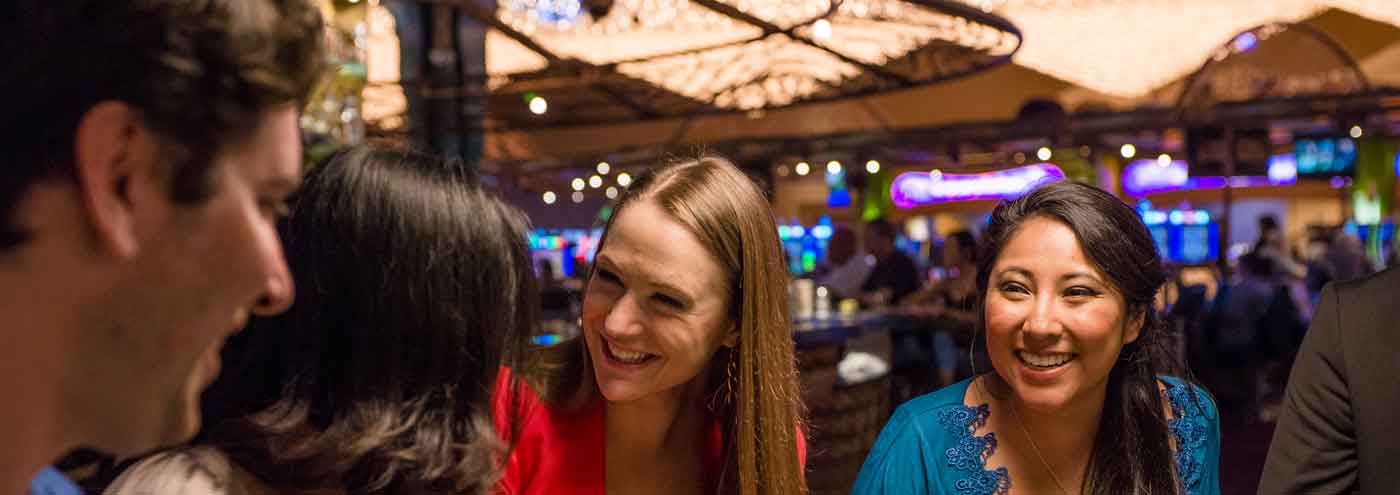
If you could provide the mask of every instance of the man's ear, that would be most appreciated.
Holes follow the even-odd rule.
[[[132,191],[134,179],[155,176],[155,137],[140,121],[134,109],[122,102],[106,101],[93,106],[80,119],[75,133],[74,148],[74,172],[84,212],[100,249],[119,257],[131,257],[139,248],[139,239]]]

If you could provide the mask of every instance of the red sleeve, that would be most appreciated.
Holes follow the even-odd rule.
[[[511,495],[523,492],[530,469],[522,465],[522,460],[535,458],[533,451],[540,446],[530,440],[527,430],[530,425],[530,417],[537,405],[537,400],[522,382],[517,389],[512,389],[512,372],[507,368],[501,367],[492,395],[493,405],[493,421],[498,435],[512,450],[509,458],[505,460],[495,493],[499,495]],[[518,404],[513,404],[516,391],[520,392]],[[513,426],[521,438],[513,438]]]
[[[493,413],[493,421],[497,434],[501,436],[503,440],[508,440],[510,429],[510,410],[511,394],[509,388],[511,373],[509,368],[501,367],[498,372],[498,377],[492,391]]]
[[[797,450],[799,461],[799,468],[805,473],[807,453],[807,443],[801,427],[798,427],[796,437]]]

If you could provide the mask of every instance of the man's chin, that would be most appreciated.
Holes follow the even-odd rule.
[[[199,433],[202,423],[202,418],[198,400],[200,391],[196,390],[193,401],[186,400],[175,406],[170,415],[170,419],[164,426],[158,440],[157,448],[163,448],[176,446],[187,443]]]
[[[116,435],[94,439],[90,447],[118,458],[126,458],[145,454],[160,449],[175,447],[188,443],[199,432],[201,421],[199,410],[182,404],[177,408],[172,408],[165,413],[162,421],[158,424],[133,425],[129,424],[118,426],[126,428],[121,431],[113,431]],[[149,422],[156,418],[142,418]]]

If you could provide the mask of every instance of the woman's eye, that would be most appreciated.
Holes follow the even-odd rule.
[[[653,296],[653,299],[661,303],[674,309],[680,309],[683,305],[679,300],[663,294],[658,294]]]
[[[597,273],[597,278],[603,281],[614,284],[621,285],[620,280],[616,275],[609,271],[600,269]]]
[[[1096,296],[1097,292],[1092,289],[1084,287],[1072,287],[1066,290],[1065,294],[1067,297],[1078,298],[1084,298]]]
[[[1003,292],[1009,293],[1024,294],[1028,294],[1029,292],[1024,286],[1018,283],[1005,283],[1000,286],[999,290]]]

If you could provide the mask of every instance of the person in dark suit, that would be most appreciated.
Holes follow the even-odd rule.
[[[1259,494],[1394,494],[1400,487],[1400,470],[1393,465],[1400,456],[1400,391],[1393,366],[1400,348],[1400,304],[1396,304],[1400,288],[1400,270],[1391,269],[1366,278],[1328,285],[1322,292],[1319,305],[1292,369],[1281,413],[1261,479]]]

